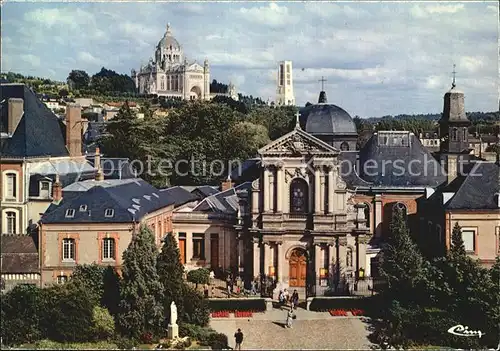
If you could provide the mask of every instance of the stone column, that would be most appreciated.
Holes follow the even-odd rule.
[[[334,184],[334,180],[333,167],[330,167],[328,173],[328,213],[333,213],[334,205],[334,188],[335,190]]]
[[[319,244],[315,244],[315,276],[316,274],[315,281],[316,285],[318,286],[320,282],[319,280],[320,272],[321,267],[322,269],[321,260],[321,245]]]
[[[374,228],[375,236],[377,237],[381,237],[382,233],[382,206],[381,195],[377,194],[374,200],[375,204],[374,217]]]
[[[211,233],[205,233],[205,238],[204,236],[205,242],[205,265],[206,267],[210,267],[211,257]]]
[[[320,176],[320,211],[323,215],[325,212],[325,204],[326,186],[326,179],[324,175],[324,172],[322,172],[322,174]]]
[[[265,166],[264,170],[263,189],[262,187],[264,202],[264,212],[269,212],[270,208],[269,183],[269,170],[267,166]]]
[[[258,238],[253,238],[253,274],[254,278],[261,274],[260,269],[261,258],[259,240]]]
[[[264,257],[263,256],[264,268],[264,273],[265,275],[269,275],[270,265],[271,267],[273,263],[272,260],[272,252],[271,243],[267,242],[263,242],[263,251]]]
[[[283,193],[285,184],[284,179],[284,172],[283,165],[279,164],[277,168],[277,173],[276,171],[277,179],[276,183],[277,195],[277,201],[276,208],[279,213],[283,212]]]
[[[282,282],[284,277],[283,276],[283,262],[285,259],[285,258],[283,254],[283,247],[282,242],[278,242],[276,243],[277,249],[277,280],[278,282]]]
[[[314,169],[315,183],[314,187],[315,199],[315,213],[319,214],[321,210],[320,203],[320,192],[321,194],[320,185],[320,167],[315,165]]]
[[[259,192],[254,190],[252,192],[252,212],[254,213],[258,213],[259,209],[258,203],[259,201]]]
[[[275,175],[272,168],[271,168],[269,172],[269,177],[270,175],[269,182],[269,188],[268,186],[269,192],[269,204],[270,210],[271,212],[275,212],[276,208],[275,201],[275,185],[276,183],[275,178],[276,180]]]
[[[189,264],[193,256],[193,239],[192,234],[191,232],[187,232],[186,235],[186,264]]]

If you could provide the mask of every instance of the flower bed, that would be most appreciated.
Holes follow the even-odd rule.
[[[365,315],[365,311],[361,309],[354,309],[350,310],[350,311],[353,316],[363,316]]]
[[[336,309],[334,310],[330,310],[329,312],[331,316],[347,316],[347,311],[342,309]]]
[[[216,312],[212,312],[212,317],[215,318],[229,318],[230,311],[218,311]]]
[[[236,318],[251,318],[253,316],[253,312],[251,311],[235,311],[234,314]]]

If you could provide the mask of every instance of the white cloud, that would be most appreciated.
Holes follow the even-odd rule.
[[[435,14],[445,14],[456,13],[456,12],[464,10],[464,4],[456,4],[454,5],[430,5],[425,7],[425,9],[428,13]]]
[[[81,51],[83,52],[79,52],[77,56],[79,61],[84,64],[97,65],[101,64],[102,62],[101,60],[95,57],[90,53],[85,51]]]
[[[300,19],[299,15],[292,14],[288,7],[278,5],[277,3],[271,2],[267,6],[247,8],[247,7],[240,8],[238,11],[234,11],[234,15],[240,19],[253,23],[253,25],[272,26],[281,26],[299,23]]]
[[[30,65],[35,67],[39,67],[41,63],[41,61],[39,57],[31,54],[24,54],[19,57],[22,59],[22,60]]]
[[[484,63],[482,58],[478,57],[465,56],[460,59],[460,66],[464,68],[469,72],[473,73],[476,72],[484,66]]]

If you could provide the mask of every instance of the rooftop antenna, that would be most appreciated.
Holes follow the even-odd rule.
[[[324,77],[323,75],[319,81],[320,83],[321,81],[321,91],[324,91],[324,83],[327,81]]]
[[[456,87],[456,73],[457,73],[455,69],[456,68],[456,64],[453,64],[453,70],[452,72],[453,76],[452,85],[452,89]]]

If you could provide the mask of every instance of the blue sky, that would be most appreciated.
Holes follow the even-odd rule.
[[[284,2],[262,2],[202,3],[198,2],[162,3],[143,2],[139,3],[3,3],[2,8],[2,70],[65,80],[71,69],[84,69],[92,75],[102,67],[129,74],[132,68],[138,68],[153,55],[155,46],[163,35],[167,22],[189,58],[201,62],[206,58],[210,61],[212,79],[234,83],[239,91],[245,94],[274,99],[277,61],[293,60],[296,99],[299,104],[316,101],[321,86],[318,81],[323,75],[327,80],[325,88],[330,102],[341,106],[351,114],[365,117],[404,113],[434,113],[442,111],[442,96],[450,88],[453,64],[457,65],[457,86],[466,93],[466,110],[471,111],[493,111],[498,109],[499,86],[498,33],[498,1],[487,2],[417,2],[403,3],[375,2],[296,3]]]

